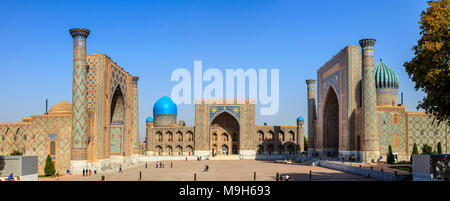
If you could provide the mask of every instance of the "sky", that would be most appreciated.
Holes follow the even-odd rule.
[[[0,50],[0,122],[17,122],[30,115],[36,115],[45,113],[45,99],[49,99],[49,107],[62,100],[72,102],[72,88],[73,42],[68,30],[79,27],[91,29],[91,33],[87,40],[87,54],[104,53],[129,73],[139,77],[139,123],[141,140],[145,139],[145,119],[152,115],[154,103],[162,96],[170,96],[172,88],[179,82],[171,82],[171,73],[178,68],[184,68],[190,71],[193,77],[193,60],[202,60],[204,71],[211,68],[220,69],[225,76],[225,69],[279,69],[279,109],[276,115],[260,115],[261,104],[256,105],[256,125],[262,125],[266,122],[270,125],[296,125],[296,117],[301,116],[307,119],[306,79],[316,79],[318,69],[342,49],[349,45],[357,46],[360,39],[371,37],[377,40],[374,53],[376,64],[381,59],[398,74],[400,82],[399,93],[404,92],[404,104],[408,111],[417,111],[416,106],[425,94],[414,89],[414,85],[402,65],[414,56],[412,48],[420,38],[419,20],[421,12],[427,8],[426,0],[361,0],[283,1],[258,1],[254,0],[240,1],[228,0],[206,1],[114,1],[85,1],[73,0],[69,1],[3,1],[0,10],[1,27]],[[194,125],[195,104],[179,104],[177,118],[186,121],[187,125]],[[204,81],[203,88],[210,83]],[[304,133],[307,134],[307,122]]]

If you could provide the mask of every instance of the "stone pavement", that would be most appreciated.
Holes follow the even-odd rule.
[[[139,172],[142,172],[142,181],[193,181],[195,172],[197,181],[253,181],[254,172],[256,172],[256,181],[274,181],[276,172],[283,174],[287,174],[291,176],[293,181],[309,181],[309,172],[312,171],[312,181],[374,181],[373,179],[317,166],[308,166],[297,164],[287,164],[275,163],[272,161],[250,160],[233,160],[221,161],[217,160],[211,161],[203,161],[164,161],[165,168],[155,168],[155,162],[148,163],[148,169],[145,168],[145,164],[125,170],[121,173],[116,172],[103,174],[106,178],[106,181],[139,181]],[[85,177],[81,175],[73,175],[59,176],[58,181],[100,181],[102,174],[93,175]],[[56,180],[56,178],[39,178],[40,181]],[[210,168],[208,172],[203,171],[205,165],[209,165]],[[171,162],[174,165],[171,169]]]

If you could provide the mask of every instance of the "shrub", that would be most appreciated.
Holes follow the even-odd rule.
[[[45,169],[44,167],[44,172],[46,176],[54,175],[56,171],[52,160],[50,156],[51,155],[48,155],[46,160]]]
[[[24,154],[18,150],[12,150],[14,151],[9,154],[12,156],[19,156]]]
[[[410,160],[412,164],[412,155],[415,154],[419,154],[418,150],[417,145],[418,144],[414,143],[411,157]]]
[[[422,154],[432,154],[433,152],[432,147],[426,144],[424,144],[422,148]]]
[[[438,144],[437,150],[437,154],[442,154],[442,146],[440,141]]]
[[[388,164],[392,164],[395,163],[394,154],[393,156],[391,145],[389,145],[388,149],[389,147],[387,158],[387,162]]]

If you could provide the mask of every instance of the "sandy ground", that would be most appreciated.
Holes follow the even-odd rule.
[[[375,181],[372,179],[361,176],[316,166],[308,166],[297,164],[287,164],[275,163],[271,161],[245,160],[215,160],[213,161],[164,161],[165,168],[157,168],[155,163],[148,163],[148,169],[143,165],[125,170],[121,173],[117,172],[101,174],[92,174],[91,176],[73,175],[65,175],[58,178],[39,178],[40,181],[100,181],[102,175],[104,175],[107,181],[139,181],[140,171],[142,176],[142,181],[193,181],[196,173],[196,181],[253,181],[255,171],[257,181],[274,181],[276,172],[290,175],[293,181],[309,181],[309,174],[312,170],[312,181]],[[203,171],[204,165],[209,165],[210,168],[208,172]],[[174,167],[171,168],[171,162]]]

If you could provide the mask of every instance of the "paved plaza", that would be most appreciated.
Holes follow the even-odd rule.
[[[156,168],[155,162],[148,163],[148,168],[145,168],[145,164],[132,168],[124,170],[122,173],[116,172],[104,174],[92,174],[91,176],[73,175],[62,176],[57,179],[61,181],[99,181],[102,175],[106,176],[106,181],[139,181],[139,172],[142,172],[142,181],[193,181],[195,172],[197,181],[253,181],[254,172],[256,172],[256,181],[274,181],[276,172],[283,174],[287,174],[291,176],[293,181],[309,181],[309,172],[312,171],[312,181],[375,181],[372,179],[361,176],[316,166],[308,166],[297,164],[286,164],[276,163],[272,161],[244,160],[225,160],[219,161],[214,160],[212,161],[164,161],[165,168]],[[205,165],[209,165],[210,168],[208,172],[203,171]],[[39,178],[39,180],[57,180],[54,178]],[[174,166],[171,168],[171,162]]]

